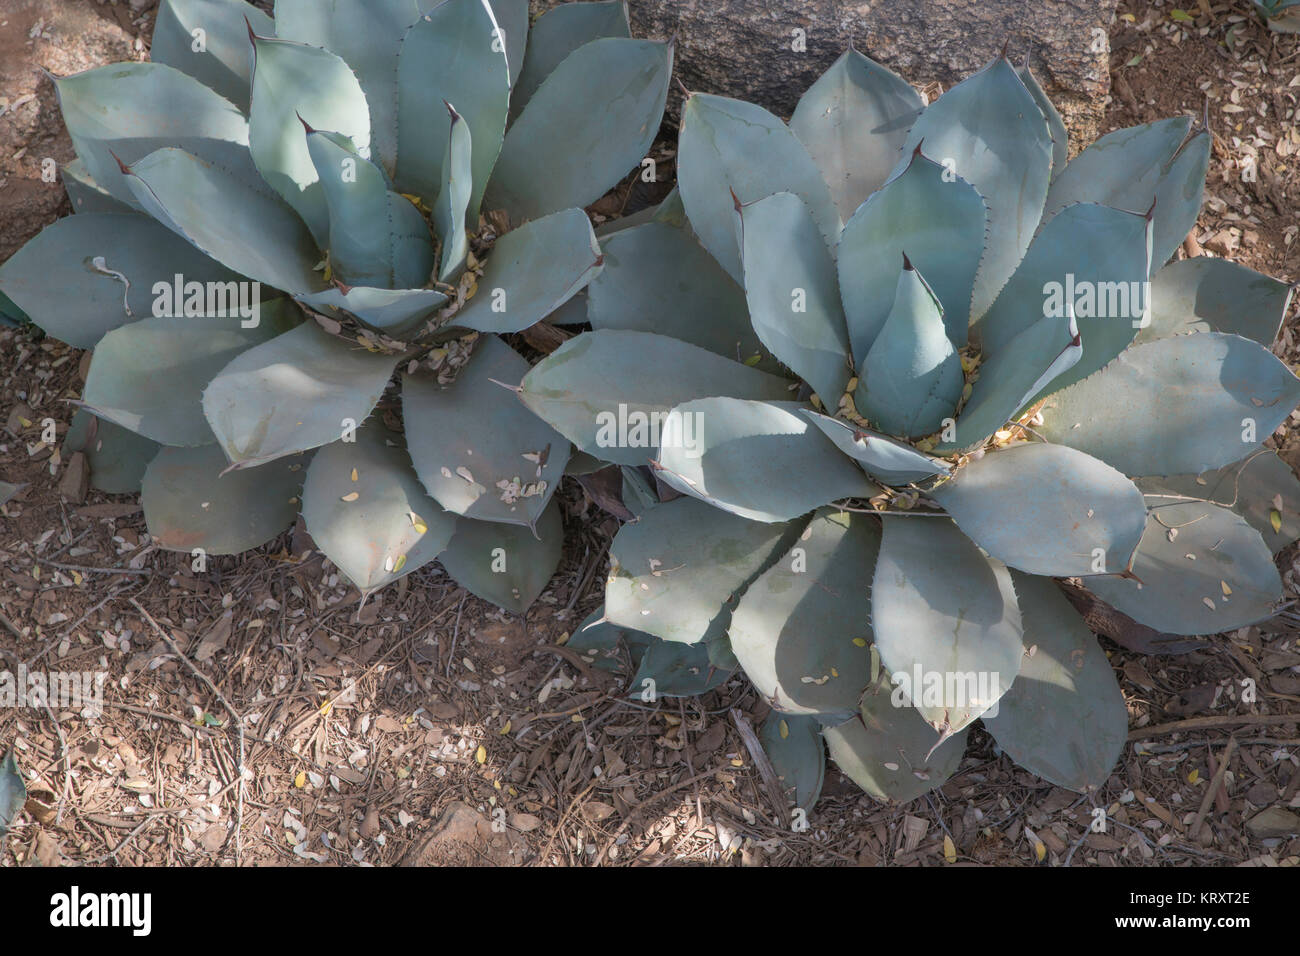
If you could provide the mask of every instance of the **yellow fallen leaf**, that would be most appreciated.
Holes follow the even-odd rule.
[[[1193,769],[1188,775],[1188,782],[1192,784],[1196,784],[1199,780],[1199,769]]]
[[[781,739],[787,739],[789,736],[789,728],[786,720],[782,719],[779,723],[779,731]]]
[[[406,562],[406,555],[404,554],[399,556],[394,564],[393,573],[400,572]]]
[[[504,735],[509,733],[511,729],[512,724],[512,720],[507,720],[504,726],[500,729],[499,734]]]
[[[1232,595],[1232,591],[1226,581],[1221,580],[1221,589],[1225,597]]]
[[[1278,510],[1274,509],[1271,509],[1269,515],[1270,524],[1275,534],[1276,533],[1280,533],[1281,527],[1281,516]]]
[[[359,493],[354,491],[347,494],[341,497],[341,500],[345,502],[351,502],[357,500],[359,497]]]
[[[486,748],[480,744],[476,751],[476,761],[480,764],[486,764],[487,756]]]
[[[350,475],[351,481],[356,482],[358,479],[358,472],[356,468],[353,468]]]
[[[945,860],[951,864],[956,862],[957,855],[955,845],[950,836],[945,834],[943,841],[943,849]]]
[[[417,532],[422,535],[427,532],[428,529],[421,516],[411,511],[409,515],[412,525]]]
[[[80,586],[83,582],[83,577],[80,573],[76,571],[72,571],[72,575],[75,585]]]
[[[866,647],[868,642],[864,638],[860,637],[855,637],[852,642],[859,647]]]
[[[307,781],[307,777],[305,771],[299,771],[294,780],[294,787],[300,789],[305,787]]]
[[[319,709],[320,716],[328,717],[332,710],[332,700],[326,700]]]
[[[1035,857],[1038,862],[1042,862],[1045,858],[1047,850],[1046,846],[1042,841],[1035,838],[1034,843],[1034,849]]]

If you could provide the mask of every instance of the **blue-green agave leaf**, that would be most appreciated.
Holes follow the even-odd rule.
[[[826,407],[836,407],[852,373],[849,366],[849,342],[837,283],[834,259],[821,239],[812,211],[796,194],[782,192],[736,208],[737,226],[743,262],[745,291],[753,327],[766,348],[811,386]]]
[[[629,696],[635,699],[653,702],[666,697],[697,697],[720,686],[732,676],[733,671],[717,668],[710,659],[709,648],[713,645],[704,643],[686,644],[656,639],[646,647],[637,670],[629,684]]]
[[[223,168],[225,175],[250,188],[263,188],[249,153],[249,125],[240,109],[193,78],[163,63],[134,62],[111,64],[55,80],[62,115],[77,154],[90,177],[113,197],[135,207],[139,201],[123,177],[122,164],[131,165],[161,147],[177,147]]]
[[[1293,288],[1287,284],[1234,262],[1209,256],[1203,256],[1168,263],[1151,278],[1151,322],[1136,335],[1138,343],[1184,333],[1204,331],[1232,333],[1254,340],[1267,348],[1273,344],[1290,304]]]
[[[253,63],[253,50],[248,38],[250,26],[255,34],[270,35],[276,26],[268,15],[244,0],[163,0],[159,7],[149,50],[150,61],[171,66],[193,77],[244,111],[248,110]],[[283,0],[277,5],[277,16],[282,16],[287,3]]]
[[[0,763],[0,839],[5,836],[9,827],[23,808],[27,798],[27,791],[23,777],[15,758],[14,752],[11,748]]]
[[[1076,447],[1132,476],[1202,473],[1239,460],[1264,442],[1300,402],[1300,380],[1273,354],[1248,338],[1218,333],[1198,333],[1132,346],[1101,372],[1051,396],[1041,409],[1045,422],[1040,431],[1047,440]]]
[[[535,529],[492,521],[480,521],[465,517],[457,518],[455,534],[439,559],[449,575],[459,584],[474,594],[507,610],[522,614],[529,608],[546,587],[556,570],[562,553],[563,529],[558,504],[553,500],[542,513]]]
[[[882,679],[881,683],[872,685],[862,697],[860,714],[842,724],[822,728],[830,756],[841,771],[877,800],[906,803],[943,784],[956,771],[964,753],[968,731],[964,727],[941,741],[935,731],[896,689],[891,690],[888,681]]]
[[[825,775],[825,747],[819,722],[811,717],[799,717],[771,711],[760,729],[760,738],[764,749],[786,792],[793,791],[793,805],[810,812],[820,794]]]
[[[616,184],[647,155],[661,124],[674,57],[671,43],[608,36],[588,43],[575,50],[544,80],[506,136],[491,182],[491,203],[507,210],[514,221],[538,218],[571,206],[585,207]]]
[[[530,30],[529,11],[528,0],[488,0],[499,30],[498,37],[507,54],[511,89],[517,87],[524,63]]]
[[[78,409],[74,415],[62,447],[65,458],[76,452],[83,452],[90,466],[90,485],[109,494],[135,494],[141,490],[141,483],[147,466],[160,450],[159,444],[105,419],[98,418],[85,409]]]
[[[943,461],[931,458],[900,442],[850,423],[803,408],[800,412],[815,424],[843,452],[858,462],[868,475],[887,485],[895,486],[904,485],[947,473],[951,469]]]
[[[824,714],[828,723],[854,715],[864,688],[871,682],[871,578],[881,542],[880,525],[873,517],[821,508],[786,555],[752,582],[734,611],[728,631],[732,649],[744,671],[770,705],[787,714]]]
[[[1269,547],[1256,529],[1232,510],[1207,502],[1180,502],[1154,496],[1147,499],[1151,514],[1129,576],[1090,577],[1086,585],[1094,594],[1133,619],[1163,633],[1184,635],[1217,634],[1270,619],[1276,604],[1282,600],[1282,584]]]
[[[1051,579],[1012,572],[1024,624],[1025,660],[1012,686],[999,701],[995,712],[982,716],[984,727],[1016,764],[1057,785],[1082,793],[1098,789],[1107,781],[1126,743],[1128,727],[1126,704],[1107,658],[1081,617]]]
[[[415,22],[403,37],[397,61],[397,157],[395,179],[401,191],[419,195],[431,207],[442,190],[451,127],[444,119],[446,103],[451,103],[464,118],[473,144],[471,163],[472,190],[465,218],[471,229],[476,230],[484,188],[498,159],[506,127],[510,90],[510,68],[507,55],[508,41],[503,45],[492,6],[485,0],[445,0]]]
[[[276,0],[274,33],[278,38],[322,48],[339,56],[356,75],[370,112],[372,158],[391,176],[396,168],[398,75],[394,65],[406,30],[423,15],[440,4],[442,0],[282,0]],[[254,22],[254,33],[270,36],[272,29],[262,29]]]
[[[95,414],[163,445],[194,446],[210,444],[214,438],[205,420],[202,402],[203,390],[237,356],[285,331],[290,326],[270,317],[247,329],[240,318],[192,317],[148,317],[108,333],[96,347],[83,394],[84,407]]]
[[[519,398],[578,448],[604,460],[623,465],[643,465],[656,456],[662,424],[674,407],[694,399],[719,395],[756,400],[789,400],[790,382],[667,336],[624,330],[607,330],[585,333],[568,341],[533,368],[523,380]]]
[[[563,644],[582,655],[585,661],[597,669],[614,672],[624,671],[624,660],[620,645],[625,644],[634,669],[650,644],[663,643],[657,638],[639,631],[613,624],[604,618],[604,609],[603,605],[592,612]],[[673,645],[687,647],[693,645]]]
[[[252,35],[255,54],[249,115],[249,150],[262,177],[304,220],[319,245],[325,246],[329,232],[328,208],[309,149],[304,124],[314,129],[329,130],[348,138],[362,157],[370,156],[370,116],[366,99],[354,73],[340,57],[328,50],[302,43]]]
[[[1061,375],[1080,361],[1083,351],[1082,340],[1073,316],[1061,317],[1044,316],[1023,331],[1004,349],[987,358],[982,364],[978,380],[973,383],[971,395],[957,418],[952,440],[942,441],[938,448],[941,454],[978,445],[1009,421]]]
[[[443,167],[444,183],[433,208],[433,221],[442,245],[440,254],[439,281],[454,285],[465,267],[469,247],[466,214],[473,195],[471,133],[465,120],[448,104],[451,126]]]
[[[94,348],[104,335],[121,326],[155,314],[155,303],[174,305],[174,278],[180,274],[186,283],[202,283],[204,291],[211,287],[228,294],[239,291],[227,285],[241,278],[187,243],[179,242],[170,230],[141,214],[87,213],[61,219],[46,227],[0,267],[0,290],[50,335],[79,348]]]
[[[391,433],[376,421],[358,428],[352,441],[337,441],[317,451],[308,468],[303,491],[302,516],[316,546],[366,595],[429,563],[447,547],[456,528],[455,517],[447,513],[423,491],[397,433]],[[276,463],[250,470],[255,475]]]
[[[403,411],[408,447],[417,475],[430,494],[447,510],[470,518],[533,526],[550,500],[564,472],[570,446],[559,434],[531,413],[510,392],[496,383],[519,381],[528,371],[529,363],[495,335],[480,341],[468,363],[460,369],[453,384],[443,387],[432,377],[420,374],[403,376]]]
[[[60,175],[71,204],[74,214],[96,213],[129,214],[137,211],[134,204],[129,204],[112,196],[95,182],[79,159],[74,160],[60,167]]]
[[[981,70],[949,89],[925,110],[910,131],[905,148],[910,151],[921,145],[924,153],[973,186],[988,202],[988,232],[985,254],[979,268],[971,304],[971,318],[976,321],[987,310],[1024,255],[1041,216],[1052,170],[1053,141],[1044,115],[1011,64],[1000,57]]]
[[[794,402],[763,402],[712,396],[683,403],[673,409],[661,432],[660,458],[654,467],[657,475],[674,488],[737,515],[766,523],[788,521],[839,498],[869,498],[881,491],[801,413],[805,406]]]
[[[610,550],[611,566],[605,592],[606,617],[615,624],[634,628],[662,639],[689,644],[716,639],[725,634],[735,600],[774,555],[787,552],[802,524],[772,524],[745,520],[687,496],[649,508],[636,522],[625,524],[618,530]]]
[[[402,355],[371,353],[355,343],[330,335],[314,322],[307,322],[240,355],[221,370],[203,392],[203,410],[210,426],[235,468],[253,467],[283,456],[325,445],[350,436],[377,404]]]
[[[1039,83],[1027,64],[1016,69],[1017,74],[1028,90],[1046,119],[1051,137],[1053,158],[1052,169],[1053,178],[1061,174],[1068,161],[1068,133],[1063,120],[1056,108]]]
[[[840,290],[855,364],[859,368],[890,312],[898,283],[898,264],[904,253],[927,279],[943,307],[946,334],[957,348],[966,345],[975,277],[984,251],[988,213],[982,198],[970,184],[915,151],[909,164],[859,207],[842,230],[837,257]]]
[[[1023,651],[1021,616],[1010,574],[1003,563],[987,556],[951,522],[943,518],[910,515],[883,517],[883,536],[872,585],[872,624],[881,661],[904,696],[931,725],[941,730],[961,730],[990,708],[1011,685],[1020,668]]]
[[[1014,339],[1043,317],[1061,318],[1072,314],[1082,338],[1082,356],[1053,383],[1059,389],[1087,377],[1110,362],[1131,343],[1145,320],[1151,236],[1149,222],[1142,215],[1084,202],[1063,209],[1033,240],[1023,261],[991,307],[971,330],[987,356],[1009,349]]]
[[[519,332],[544,319],[585,287],[601,266],[602,258],[590,221],[581,209],[571,208],[537,219],[507,233],[498,240],[489,254],[483,274],[477,282],[477,293],[450,321],[449,325],[483,332]]]
[[[850,47],[802,96],[790,121],[790,128],[807,148],[829,186],[841,218],[847,220],[869,196],[882,186],[899,160],[910,129],[926,105],[917,92],[901,77]]]
[[[1011,567],[1028,573],[1061,577],[1122,572],[1126,569],[1142,537],[1147,513],[1142,494],[1128,478],[1105,463],[1067,446],[1034,442],[990,452],[958,469],[951,479],[928,492],[946,510],[960,529],[987,553]]]
[[[1258,531],[1274,555],[1300,537],[1300,483],[1291,467],[1271,449],[1261,449],[1241,461],[1204,474],[1141,478],[1136,479],[1137,486],[1147,495],[1167,502],[1181,498],[1203,499],[1232,509]]]
[[[349,313],[370,327],[400,339],[408,336],[423,323],[434,316],[447,300],[447,296],[440,291],[423,289],[383,289],[368,287],[352,287],[344,291],[332,286],[320,292],[297,297],[299,302],[317,311],[338,317],[340,313]]]
[[[858,412],[888,434],[915,437],[934,433],[954,414],[965,384],[961,361],[945,330],[942,305],[920,273],[904,258],[904,265],[898,279],[893,307],[864,360],[853,399]]]
[[[303,484],[305,460],[298,458],[274,462],[258,469],[222,474],[228,463],[218,444],[193,447],[163,447],[150,462],[142,479],[141,498],[147,528],[155,544],[165,549],[186,552],[201,549],[210,555],[237,554],[262,545],[293,524],[299,509],[299,492]]]
[[[735,360],[751,360],[763,352],[751,323],[744,292],[686,230],[661,222],[650,221],[600,238],[605,265],[589,285],[584,320],[589,320],[594,329],[622,329],[663,334]]]
[[[1115,131],[1100,138],[1075,157],[1053,182],[1043,213],[1044,226],[1066,206],[1080,202],[1092,202],[1140,213],[1150,210],[1153,217],[1152,265],[1157,268],[1167,262],[1192,227],[1199,213],[1210,148],[1210,134],[1204,129],[1187,138],[1191,123],[1187,117],[1176,117]]]
[[[627,37],[631,35],[626,0],[597,0],[597,2],[563,3],[544,12],[532,26],[529,32],[523,66],[511,94],[511,114],[517,116],[545,79],[573,52],[587,43],[605,37]]]
[[[684,103],[679,141],[678,186],[685,211],[702,244],[738,283],[744,283],[740,244],[735,221],[734,202],[752,203],[780,192],[791,192],[805,202],[827,246],[834,249],[842,224],[829,189],[809,151],[778,117],[752,103],[709,94],[693,94]]]
[[[331,267],[335,275],[347,285],[399,289],[418,289],[430,281],[435,262],[434,246],[428,226],[417,208],[406,198],[389,190],[382,170],[355,152],[336,134],[311,130],[306,133],[308,153],[315,168],[327,215],[327,241]]]
[[[223,168],[179,149],[162,148],[133,164],[126,182],[144,210],[204,253],[236,272],[292,294],[304,294],[324,288],[324,279],[313,269],[321,256],[309,229],[290,207],[268,190],[250,187]]]

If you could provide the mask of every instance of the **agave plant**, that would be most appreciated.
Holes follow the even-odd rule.
[[[999,58],[928,105],[898,76],[851,50],[804,94],[789,125],[754,104],[697,92],[683,105],[677,195],[650,217],[602,239],[607,265],[587,290],[590,331],[571,340],[522,378],[521,400],[582,450],[620,467],[637,488],[640,465],[680,496],[628,495],[639,515],[615,535],[603,609],[571,641],[603,662],[622,636],[640,661],[632,693],[698,694],[740,667],[773,708],[764,732],[773,762],[806,808],[817,796],[823,773],[823,737],[838,765],[874,797],[907,801],[953,774],[976,719],[1020,765],[1057,784],[1083,792],[1105,781],[1126,739],[1126,707],[1103,650],[1056,582],[1077,578],[1098,598],[1158,632],[1209,635],[1267,619],[1283,593],[1273,554],[1300,535],[1300,482],[1265,443],[1300,400],[1300,381],[1269,350],[1291,297],[1288,285],[1215,257],[1170,261],[1198,216],[1211,134],[1180,117],[1107,134],[1068,162],[1064,125],[1030,72]]]
[[[671,71],[672,45],[631,38],[623,2],[562,4],[529,28],[526,0],[278,0],[274,20],[240,0],[164,0],[148,61],[117,64],[54,80],[78,159],[63,172],[76,214],[45,229],[0,269],[0,291],[50,335],[94,352],[69,448],[86,450],[97,486],[113,493],[141,490],[147,526],[157,545],[205,554],[234,554],[267,542],[302,516],[317,546],[366,594],[438,557],[459,583],[506,608],[522,611],[539,594],[558,562],[562,530],[553,494],[571,454],[568,443],[492,382],[520,378],[529,363],[495,334],[524,331],[562,305],[598,273],[603,260],[584,208],[641,163],[659,128]]]
[[[1300,0],[1254,0],[1254,7],[1259,14],[1274,31],[1290,33],[1300,32]]]

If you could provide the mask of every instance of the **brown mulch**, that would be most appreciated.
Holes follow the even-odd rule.
[[[832,768],[805,832],[781,827],[729,711],[761,721],[764,705],[740,678],[700,699],[649,704],[623,697],[619,681],[551,649],[599,603],[606,549],[614,527],[571,481],[560,490],[569,535],[559,571],[538,603],[519,620],[465,593],[433,565],[357,606],[357,594],[319,553],[300,554],[290,534],[240,558],[214,558],[198,573],[185,556],[153,548],[135,499],[80,492],[42,430],[51,417],[61,440],[82,384],[79,353],[28,331],[0,330],[0,478],[28,485],[0,514],[0,668],[107,672],[103,714],[37,708],[0,710],[0,750],[12,742],[34,798],[0,847],[0,864],[191,865],[275,864],[790,865],[945,865],[945,837],[958,863],[1010,865],[1295,865],[1300,839],[1257,834],[1246,823],[1268,807],[1300,806],[1300,620],[1292,608],[1268,624],[1217,637],[1193,654],[1145,657],[1104,642],[1128,702],[1132,741],[1102,792],[1082,797],[1020,771],[977,729],[959,772],[941,789],[900,808],[877,805]],[[1194,22],[1171,20],[1172,5],[1130,0],[1113,28],[1115,92],[1107,129],[1201,109],[1208,93],[1216,136],[1206,205],[1194,237],[1202,248],[1292,281],[1300,279],[1296,107],[1300,83],[1300,38],[1269,35],[1241,3],[1184,3]],[[0,0],[0,62],[15,113],[0,118],[0,257],[8,254],[62,209],[40,179],[39,156],[71,157],[48,82],[20,66],[44,65],[60,73],[134,55],[134,39],[150,35],[153,4],[84,4],[93,20],[80,46],[48,23],[33,32],[42,7]],[[1293,313],[1277,350],[1294,367],[1299,360]],[[1282,562],[1289,596],[1300,590],[1290,552]],[[1107,810],[1105,832],[1090,832],[1095,807]],[[1275,440],[1290,455],[1298,443],[1284,428]],[[1247,156],[1258,175],[1242,180]]]

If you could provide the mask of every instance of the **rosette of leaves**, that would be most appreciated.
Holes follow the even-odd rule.
[[[1076,578],[1096,597],[1158,632],[1211,635],[1269,618],[1283,593],[1273,554],[1300,536],[1300,483],[1265,442],[1300,400],[1300,380],[1269,351],[1291,296],[1287,285],[1220,258],[1171,259],[1198,216],[1211,136],[1182,116],[1108,134],[1068,161],[1065,127],[1032,75],[1001,57],[927,105],[901,78],[851,50],[807,91],[788,125],[756,104],[696,93],[683,105],[677,191],[653,216],[602,239],[607,266],[587,290],[591,331],[572,339],[523,377],[520,398],[580,449],[637,475],[647,463],[672,500],[643,500],[614,538],[601,624],[574,634],[574,647],[603,656],[632,631],[638,694],[665,660],[704,683],[740,667],[773,709],[765,734],[774,762],[806,806],[820,787],[823,738],[840,767],[875,797],[908,800],[942,783],[957,767],[970,725],[979,718],[1003,750],[1027,769],[1061,786],[1085,791],[1105,781],[1126,739],[1125,705],[1103,650],[1056,582]]]
[[[54,80],[78,160],[63,171],[76,214],[52,224],[0,269],[0,292],[48,334],[94,352],[71,445],[88,453],[96,485],[112,493],[141,490],[148,530],[163,548],[230,555],[263,544],[303,517],[315,544],[366,594],[438,557],[460,584],[503,607],[522,611],[544,587],[560,556],[560,520],[552,496],[570,456],[571,446],[493,382],[519,380],[529,363],[494,333],[518,333],[551,314],[598,274],[602,256],[584,208],[640,164],[660,126],[671,69],[671,45],[631,38],[623,2],[562,4],[529,26],[526,0],[279,0],[272,18],[240,0],[164,0],[147,62],[119,63]],[[234,309],[237,294],[255,288],[258,316]]]
[[[1259,15],[1264,18],[1271,29],[1278,32],[1293,33],[1300,32],[1300,0],[1253,0],[1255,8]]]

